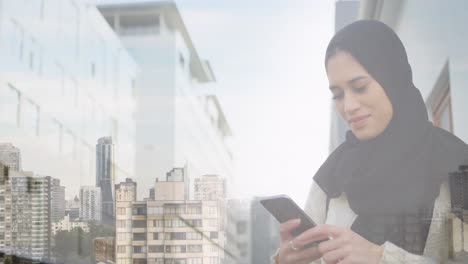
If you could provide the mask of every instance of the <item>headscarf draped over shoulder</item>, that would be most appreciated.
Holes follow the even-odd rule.
[[[363,141],[358,140],[351,131],[347,132],[345,142],[336,149],[321,167],[314,177],[315,181],[325,192],[330,199],[346,193],[350,207],[358,216],[351,228],[356,232],[370,241],[379,244],[389,241],[412,253],[423,254],[435,200],[439,194],[440,186],[443,180],[448,178],[449,173],[457,170],[459,165],[468,163],[468,148],[465,143],[450,133],[435,127],[429,122],[426,108],[421,94],[413,83],[411,69],[404,46],[394,31],[386,25],[378,21],[362,20],[353,23],[342,29],[332,38],[327,49],[325,63],[339,51],[349,52],[384,89],[391,102],[393,109],[393,117],[386,129],[379,135],[371,140]]]

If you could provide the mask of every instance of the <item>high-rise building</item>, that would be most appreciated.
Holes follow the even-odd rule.
[[[7,166],[12,170],[19,171],[21,170],[21,154],[19,149],[11,144],[12,143],[0,143],[0,162]]]
[[[65,187],[60,185],[60,180],[58,179],[52,178],[51,181],[51,197],[50,195],[51,203],[51,220],[52,222],[56,222],[61,220],[64,218],[65,214],[66,201],[65,198]]]
[[[102,203],[102,208],[101,212],[102,216],[102,223],[113,226],[114,224],[114,175],[113,146],[111,137],[104,137],[99,139],[96,148],[96,186],[101,187]]]
[[[116,221],[116,252],[116,263],[123,264],[129,264],[133,263],[132,260],[132,204],[136,202],[137,198],[137,183],[128,177],[124,182],[119,183],[115,185],[115,197],[116,215],[115,213]]]
[[[135,89],[136,109],[135,115],[136,127],[136,168],[135,179],[142,186],[152,185],[155,177],[163,182],[165,174],[173,168],[187,166],[186,176],[210,173],[220,175],[231,181],[233,170],[233,155],[227,143],[231,134],[231,130],[217,97],[212,92],[202,93],[200,87],[207,83],[214,84],[215,78],[208,61],[201,59],[192,41],[174,1],[129,1],[124,2],[100,1],[98,8],[110,25],[118,35],[141,69],[135,80]]]
[[[221,201],[213,200],[184,200],[185,194],[189,191],[184,189],[183,173],[169,173],[167,178],[173,181],[162,182],[158,180],[155,184],[155,200],[137,201],[130,195],[124,195],[126,189],[131,189],[131,193],[136,190],[136,184],[129,182],[116,184],[116,263],[208,263],[222,263],[226,257],[225,248],[225,225],[224,208]]]
[[[3,212],[3,217],[0,221],[0,252],[7,252],[9,248],[8,234],[11,232],[11,210],[7,210],[7,208],[11,208],[11,198],[10,175],[10,171],[9,167],[5,165],[0,161],[0,212]],[[1,259],[0,257],[0,261],[4,261]]]
[[[60,185],[60,180],[47,176],[41,176],[35,175],[31,172],[11,172],[10,178],[11,189],[7,199],[8,207],[5,211],[5,225],[10,230],[5,233],[5,253],[32,259],[39,260],[50,261],[52,257],[51,250],[53,246],[52,229],[53,217],[57,217],[57,214],[61,213],[60,206],[56,203],[63,204],[65,202],[60,200],[63,196],[59,190],[63,190]]]
[[[80,191],[80,219],[87,221],[95,221],[100,222],[102,218],[101,217],[102,202],[101,197],[101,190],[99,187],[91,186],[81,186]]]
[[[79,218],[80,214],[79,216],[80,201],[78,197],[76,195],[75,198],[71,200],[67,200],[66,203],[66,205],[65,214],[68,215],[71,220],[74,221]]]

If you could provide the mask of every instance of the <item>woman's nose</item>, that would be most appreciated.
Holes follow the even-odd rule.
[[[356,96],[351,94],[346,94],[344,100],[344,111],[347,113],[352,113],[359,109],[360,107],[360,103]]]

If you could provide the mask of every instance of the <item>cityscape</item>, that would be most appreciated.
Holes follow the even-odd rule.
[[[199,54],[182,14],[174,0],[124,1],[38,0],[31,1],[0,0],[0,109],[2,116],[0,134],[0,263],[149,264],[269,264],[280,243],[279,224],[260,204],[261,195],[244,198],[237,198],[235,190],[253,183],[239,181],[239,172],[236,168],[237,154],[231,144],[235,134],[224,105],[211,85],[218,83],[216,68]],[[426,80],[422,72],[415,71],[415,81],[429,85],[422,92],[434,124],[468,141],[466,94],[463,89],[468,82],[459,67],[467,66],[456,56],[449,62],[440,58],[433,59],[437,69],[427,69],[425,58],[414,56],[414,64],[431,72],[438,72],[437,80]],[[401,26],[409,19],[402,10],[413,14],[415,7],[402,1],[339,1],[332,1],[335,6],[335,31],[358,19],[378,19],[393,25],[408,43],[409,49],[417,49],[417,40]],[[460,166],[459,170],[450,173],[451,213],[445,230],[451,234],[449,257],[454,263],[461,263],[468,258],[468,167]],[[328,145],[330,152],[345,140],[346,124],[331,109]],[[441,54],[448,54],[447,46],[434,41]],[[305,163],[303,170],[312,177],[314,173]],[[431,3],[430,7],[436,9],[441,4]],[[447,6],[455,11],[457,4]]]

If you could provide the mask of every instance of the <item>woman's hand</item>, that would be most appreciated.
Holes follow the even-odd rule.
[[[291,231],[298,227],[300,223],[300,219],[295,219],[286,222],[280,225],[280,229],[281,243],[280,248],[278,254],[278,264],[308,264],[313,261],[321,257],[318,247],[312,247],[304,249],[296,243],[296,241],[291,234]]]
[[[318,251],[322,256],[326,263],[332,263],[349,264],[353,263],[366,264],[377,264],[381,258],[383,251],[383,247],[375,244],[362,237],[348,228],[343,228],[330,225],[319,225],[306,231],[294,239],[294,246],[301,248],[313,241],[317,241],[328,238],[333,238],[329,240],[322,242],[318,245]]]

